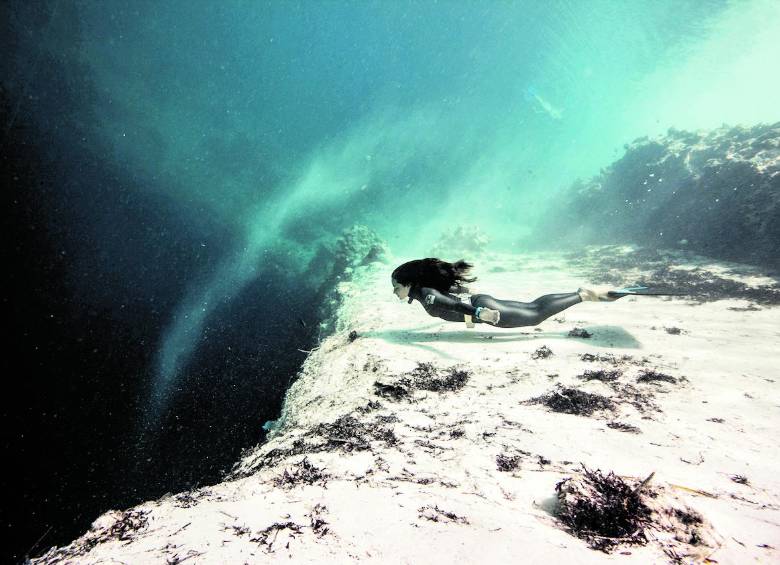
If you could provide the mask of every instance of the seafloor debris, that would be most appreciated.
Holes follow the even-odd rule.
[[[469,524],[468,520],[465,517],[459,516],[452,512],[443,510],[436,505],[432,507],[429,505],[419,507],[418,511],[421,518],[436,522],[452,522],[464,524]]]
[[[69,562],[69,559],[86,555],[96,545],[113,540],[130,541],[136,538],[140,532],[146,529],[149,521],[148,516],[150,511],[129,509],[125,511],[113,511],[103,515],[94,522],[90,530],[83,536],[69,545],[61,548],[54,547],[38,558],[38,562],[44,565],[53,565],[57,563]]]
[[[282,475],[271,480],[275,486],[285,488],[291,488],[299,484],[305,484],[309,485],[318,484],[325,486],[329,475],[309,461],[305,456],[304,459],[297,464],[292,471],[284,470]]]
[[[558,388],[544,395],[527,400],[525,403],[532,404],[543,404],[554,411],[571,414],[589,416],[598,410],[613,410],[616,406],[610,399],[604,396],[585,392],[574,388],[564,387],[559,385]]]
[[[290,532],[287,537],[292,537],[293,534],[300,534],[305,526],[303,526],[291,521],[285,522],[277,522],[258,532],[256,536],[250,539],[250,541],[266,546],[266,552],[273,552],[273,546],[277,539],[279,532],[287,530]]]
[[[496,456],[497,470],[504,472],[508,472],[513,471],[519,468],[522,457],[519,455],[509,456],[504,454],[500,454]]]
[[[223,526],[223,530],[232,532],[235,535],[239,537],[251,533],[251,529],[245,526],[232,524],[230,525]]]
[[[211,491],[208,489],[202,489],[194,491],[187,491],[177,494],[173,497],[174,505],[179,507],[186,508],[197,505],[202,498],[211,496]]]
[[[756,307],[753,303],[749,303],[747,307],[727,307],[727,310],[736,311],[760,311],[763,309]]]
[[[608,428],[614,429],[625,432],[637,434],[641,432],[640,428],[623,422],[611,421],[607,423]]]
[[[534,351],[531,356],[533,360],[534,359],[547,358],[554,354],[551,349],[545,345],[543,345]]]
[[[643,358],[639,361],[635,360],[633,356],[628,354],[624,354],[619,357],[617,357],[612,353],[598,354],[585,353],[580,356],[580,360],[588,362],[594,362],[596,361],[608,363],[616,366],[619,365],[623,365],[627,363],[639,365],[645,364],[649,362],[648,358]]]
[[[440,375],[437,369],[433,363],[424,363],[418,362],[417,367],[409,373],[414,387],[418,389],[440,392],[443,391],[455,391],[463,388],[468,380],[470,375],[469,371],[464,370],[453,367],[446,368],[444,375]]]
[[[411,372],[405,373],[392,383],[374,382],[375,394],[390,399],[398,401],[404,399],[411,400],[413,390],[423,390],[435,392],[456,391],[462,389],[469,380],[470,372],[456,367],[448,367],[442,374],[433,363],[423,362],[418,362],[416,367]]]
[[[398,441],[391,427],[383,426],[379,421],[371,422],[361,422],[351,415],[345,415],[330,423],[322,423],[311,429],[293,441],[290,447],[284,448],[275,448],[259,456],[250,464],[242,468],[235,468],[226,478],[235,479],[247,476],[260,468],[275,464],[292,456],[302,454],[341,450],[349,452],[369,449],[372,441],[381,441],[390,446],[395,445]]]
[[[623,373],[619,370],[609,370],[600,369],[596,370],[587,370],[582,374],[577,377],[588,381],[593,380],[598,380],[602,382],[610,382],[619,379]]]
[[[620,544],[644,544],[648,541],[644,530],[649,525],[652,511],[643,501],[640,495],[641,485],[630,486],[622,479],[611,472],[605,476],[598,470],[592,471],[583,466],[583,474],[581,478],[566,478],[555,485],[558,501],[557,518],[576,536],[587,541],[591,548],[607,552]]]
[[[614,382],[609,385],[616,393],[613,400],[622,404],[623,403],[633,406],[638,411],[644,413],[648,411],[655,411],[660,412],[661,410],[654,401],[654,395],[649,392],[638,388],[631,384],[622,384]]]
[[[593,334],[582,328],[576,327],[569,332],[568,331],[568,336],[573,337],[590,338]]]
[[[312,530],[318,537],[322,537],[329,532],[329,528],[325,527],[329,524],[323,519],[323,515],[327,512],[327,507],[319,503],[314,506],[311,512],[307,515],[310,519],[310,526]]]
[[[656,382],[660,381],[672,383],[673,384],[677,383],[677,379],[669,375],[652,370],[644,370],[637,378],[637,382],[641,383]]]
[[[400,379],[394,384],[389,384],[376,381],[374,384],[374,392],[379,396],[397,401],[404,399],[409,399],[411,395],[411,382],[407,379]]]
[[[398,442],[393,430],[374,423],[364,423],[349,415],[345,415],[331,423],[318,424],[313,430],[314,435],[326,437],[327,441],[322,450],[330,450],[339,447],[347,451],[367,449],[371,440],[379,440],[384,442],[388,445],[394,445]]]
[[[365,406],[360,407],[356,408],[356,411],[362,414],[365,414],[374,410],[382,409],[382,404],[377,401],[370,400]]]
[[[676,496],[662,487],[653,487],[649,484],[655,473],[651,474],[642,481],[631,484],[611,472],[605,475],[599,470],[592,470],[582,465],[582,475],[575,477],[568,477],[555,485],[558,502],[555,515],[572,534],[586,541],[591,548],[609,553],[620,545],[643,545],[651,541],[659,545],[663,552],[675,563],[704,561],[718,544],[714,530],[702,515],[680,502]]]

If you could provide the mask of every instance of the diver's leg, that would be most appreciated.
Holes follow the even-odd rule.
[[[531,302],[538,308],[541,321],[574,305],[583,301],[581,295],[577,292],[571,293],[561,293],[544,295]]]
[[[500,314],[499,323],[495,326],[503,328],[510,328],[537,325],[549,317],[583,301],[578,292],[544,295],[529,303],[513,301],[498,300],[488,295],[481,295],[472,298],[472,305],[499,310]]]

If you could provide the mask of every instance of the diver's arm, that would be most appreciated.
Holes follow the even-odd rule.
[[[477,318],[476,314],[477,308],[467,303],[452,298],[444,294],[433,288],[423,287],[421,291],[422,300],[428,304],[432,304],[445,309],[471,316]],[[481,307],[479,319],[491,323],[498,323],[500,313],[496,310]]]
[[[438,307],[468,315],[475,316],[476,308],[469,304],[452,298],[433,288],[424,287],[420,289],[421,293],[422,299],[426,304],[434,305]]]
[[[470,316],[479,320],[493,324],[497,324],[501,316],[501,312],[487,308],[479,308],[479,316],[477,316],[477,308],[471,305],[446,295],[433,288],[423,287],[420,290],[421,299],[427,304],[434,304],[441,308]]]

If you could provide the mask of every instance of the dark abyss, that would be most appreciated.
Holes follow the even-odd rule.
[[[312,341],[311,304],[302,303],[285,278],[267,276],[218,309],[209,320],[197,353],[177,385],[179,389],[156,434],[141,436],[159,343],[173,311],[192,283],[209,275],[221,256],[235,245],[237,235],[194,204],[170,200],[165,189],[91,147],[83,125],[96,117],[83,114],[84,100],[96,95],[87,72],[80,75],[71,64],[64,74],[62,60],[46,55],[37,58],[34,75],[17,67],[20,30],[9,25],[10,4],[2,4],[2,80],[0,90],[0,181],[3,188],[2,305],[5,324],[2,448],[6,467],[2,481],[3,562],[17,562],[80,536],[101,513],[218,480],[233,465],[242,449],[264,440],[263,422],[278,416],[283,394],[304,357],[296,348],[308,349]],[[49,5],[31,6],[32,18],[44,26]],[[268,298],[287,303],[283,319],[268,305]],[[301,318],[311,321],[304,329],[296,320]],[[20,99],[18,81],[26,82]]]

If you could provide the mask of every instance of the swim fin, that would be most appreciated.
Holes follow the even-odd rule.
[[[649,291],[647,286],[637,286],[633,287],[627,287],[606,293],[610,296],[620,297],[628,295],[657,296],[682,296],[686,293],[670,293]]]

